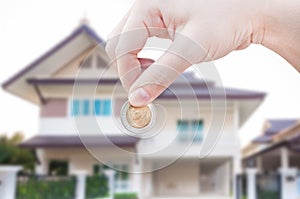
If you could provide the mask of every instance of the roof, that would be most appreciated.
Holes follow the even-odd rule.
[[[38,66],[47,59],[69,44],[83,33],[85,33],[98,44],[100,43],[104,46],[106,45],[105,41],[100,37],[87,25],[84,24],[78,28],[69,36],[62,41],[31,64],[26,67],[3,84],[3,86],[6,90],[22,97],[30,101],[34,100],[35,103],[41,98],[36,91],[36,88],[32,88],[32,85],[72,85],[76,82],[82,84],[115,84],[120,80],[116,79],[108,79],[99,81],[98,79],[58,78],[45,77],[45,75],[34,72],[30,75],[28,75],[29,71],[33,71]],[[177,78],[169,88],[160,95],[160,99],[188,98],[212,99],[210,98],[219,99],[234,99],[257,99],[261,100],[265,97],[265,93],[262,92],[250,91],[228,88],[224,89],[219,87],[215,87],[214,82],[201,79],[196,77],[193,72],[186,72]],[[19,84],[14,87],[9,85],[17,81]],[[83,48],[83,44],[78,43],[76,44]],[[45,78],[35,78],[40,75]],[[71,48],[72,53],[76,47],[75,47]],[[50,68],[54,68],[54,66],[50,64]],[[49,68],[49,65],[42,66]]]
[[[100,43],[100,49],[105,55],[105,42],[90,28],[86,25],[83,25],[78,28],[69,36],[41,57],[11,78],[3,84],[5,90],[30,102],[37,104],[45,102],[48,97],[52,97],[52,92],[56,92],[55,86],[63,84],[68,89],[72,89],[74,82],[79,83],[84,85],[89,84],[102,83],[107,85],[116,83],[119,79],[107,79],[99,81],[90,77],[87,79],[81,79],[73,77],[59,78],[56,76],[50,76],[61,69],[62,67],[67,66],[70,61],[75,59],[94,48]],[[261,92],[244,90],[239,89],[225,88],[216,85],[215,82],[201,79],[196,77],[194,73],[187,72],[182,75],[165,91],[158,97],[161,99],[186,99],[197,98],[207,100],[215,99],[218,100],[238,100],[240,117],[239,126],[241,126],[261,103],[265,96],[265,93]],[[49,89],[45,93],[43,89]]]
[[[70,35],[60,42],[55,46],[40,57],[23,69],[9,79],[1,85],[5,88],[11,84],[23,75],[34,68],[40,63],[52,55],[57,51],[62,48],[66,45],[72,40],[76,37],[83,32],[87,33],[90,37],[94,39],[96,42],[105,46],[106,44],[106,42],[100,37],[96,34],[94,30],[93,30],[88,26],[84,24],[78,28]]]
[[[280,147],[286,147],[290,150],[296,152],[300,152],[300,119],[274,119],[266,121],[267,127],[264,131],[262,135],[254,139],[251,144],[246,147],[243,151],[245,159],[249,159],[267,153],[276,149]]]
[[[278,133],[285,129],[290,127],[296,124],[299,120],[297,119],[271,119],[273,120],[268,120],[267,122],[270,126],[265,132],[265,134],[269,135],[273,135]]]
[[[294,137],[283,140],[279,142],[275,143],[263,148],[260,150],[255,151],[255,152],[248,156],[244,157],[244,160],[248,160],[262,155],[268,153],[268,152],[273,151],[281,147],[285,147],[294,152],[299,153],[300,153],[300,132],[298,132],[298,135]]]
[[[267,120],[267,122],[266,122],[268,126],[266,130],[263,133],[263,134],[256,138],[252,141],[253,143],[262,144],[271,142],[273,140],[273,136],[274,136],[282,131],[291,127],[298,123],[299,120],[297,119],[270,119],[272,120]]]
[[[70,147],[82,147],[86,146],[95,147],[102,147],[111,146],[111,144],[115,145],[119,147],[135,147],[136,143],[140,140],[139,139],[131,136],[120,135],[104,136],[71,136],[73,135],[67,136],[47,136],[39,135],[31,138],[25,141],[20,144],[21,147],[30,148],[36,148],[59,147],[65,148]]]
[[[288,140],[288,145],[289,149],[295,152],[296,152],[300,153],[300,130],[298,133],[298,136],[296,136]]]
[[[195,77],[194,73],[189,72],[185,72],[174,81],[159,97],[159,99],[165,99],[188,98],[192,98],[196,97],[199,99],[236,99],[242,100],[243,99],[263,99],[267,95],[263,92],[252,91],[239,89],[215,87],[213,82],[204,80],[199,78]],[[69,85],[73,86],[75,83],[83,85],[86,84],[98,84],[105,85],[110,84],[115,85],[120,79],[100,79],[83,78],[79,79],[69,78],[42,78],[44,79],[36,78],[31,78],[26,81],[30,84],[37,85]]]

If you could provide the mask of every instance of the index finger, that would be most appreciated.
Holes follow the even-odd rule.
[[[141,64],[138,59],[137,54],[142,50],[146,43],[147,39],[149,36],[147,28],[142,21],[139,20],[135,17],[130,16],[127,21],[123,29],[116,47],[116,60],[119,76],[122,84],[125,89],[128,90],[135,80],[139,77],[142,72]]]

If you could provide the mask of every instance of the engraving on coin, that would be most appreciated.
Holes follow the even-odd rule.
[[[132,136],[139,136],[137,137],[150,135],[152,131],[150,131],[154,126],[156,123],[156,114],[157,114],[155,105],[151,103],[146,106],[142,107],[138,107],[130,106],[132,105],[128,101],[123,104],[123,105],[120,112],[120,119],[123,126],[127,131],[124,132],[127,133]]]
[[[140,107],[134,107],[130,105],[127,111],[126,118],[128,122],[132,127],[137,128],[143,128],[147,126],[150,122],[152,117],[152,114],[150,109],[148,106]]]

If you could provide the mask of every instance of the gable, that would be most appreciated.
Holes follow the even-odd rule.
[[[73,60],[74,60],[89,49],[93,48],[100,43],[104,49],[105,44],[102,39],[95,34],[94,31],[85,25],[83,25],[75,30],[71,35],[66,38],[57,45],[34,62],[22,70],[14,76],[8,80],[2,85],[5,90],[33,103],[39,103],[39,94],[36,88],[28,84],[27,80],[34,77],[50,77],[57,71],[61,68],[69,64]]]
[[[109,66],[109,59],[106,53],[104,48],[100,46],[96,46],[89,49],[88,49],[80,55],[76,57],[67,64],[66,65],[62,67],[54,73],[52,75],[53,78],[74,78],[78,77],[89,78],[93,78],[97,79],[98,78],[103,74],[102,78],[117,78],[117,70],[115,66]]]

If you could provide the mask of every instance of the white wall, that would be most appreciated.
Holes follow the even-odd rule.
[[[49,160],[65,160],[69,162],[69,173],[71,174],[79,170],[85,170],[88,174],[92,174],[93,170],[93,165],[98,164],[102,164],[127,163],[131,168],[133,161],[132,156],[128,155],[126,156],[120,153],[116,153],[113,149],[102,147],[104,148],[98,148],[91,149],[93,153],[92,155],[87,149],[83,148],[68,148],[46,149],[39,149],[39,153],[43,153],[43,158],[39,160],[41,161],[43,166],[42,169],[44,174],[47,174],[48,167],[47,167]],[[131,148],[127,148],[124,150],[133,151]]]
[[[160,196],[168,195],[177,196],[181,195],[184,196],[199,195],[199,161],[178,161],[169,166],[165,168],[155,172],[152,174],[154,179],[153,185],[157,195]]]
[[[184,115],[183,119],[191,120],[195,120],[199,119],[204,121],[204,139],[202,142],[191,142],[183,143],[178,140],[178,133],[176,128],[177,120],[181,118],[182,114],[176,103],[163,102],[161,103],[166,110],[167,114],[167,120],[162,132],[150,139],[146,139],[141,142],[139,146],[139,151],[146,153],[152,153],[147,155],[147,157],[160,157],[178,155],[178,151],[184,151],[189,148],[185,153],[185,156],[190,157],[199,157],[202,145],[203,142],[209,145],[212,150],[210,151],[206,150],[211,156],[233,156],[240,149],[240,143],[237,134],[237,130],[236,120],[238,119],[237,113],[234,109],[235,107],[229,104],[225,118],[223,118],[224,109],[222,108],[216,109],[218,114],[212,115],[208,102],[204,102],[199,105],[200,113],[196,111],[192,103],[187,102],[182,104],[185,110],[185,112],[190,114]],[[211,125],[212,120],[220,121],[220,127],[224,121],[224,124],[220,133],[218,127]],[[215,133],[219,135],[214,139],[205,138],[209,137],[208,133]],[[160,152],[153,153],[158,150]],[[214,141],[218,140],[218,142]]]
[[[114,120],[110,117],[67,117],[63,118],[41,118],[39,125],[39,135],[57,135],[55,136],[63,135],[61,136],[68,135],[102,135],[99,133],[114,134],[120,134],[121,132],[117,126],[115,125]]]

